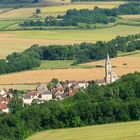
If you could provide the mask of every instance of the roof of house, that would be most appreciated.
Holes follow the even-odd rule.
[[[0,97],[0,101],[4,101],[8,103],[9,103],[11,99],[9,98],[4,97]]]
[[[31,91],[26,93],[29,95],[30,95],[34,96],[38,94],[38,92],[36,91]]]
[[[26,99],[31,99],[31,95],[27,94],[25,94],[23,98]]]
[[[0,110],[6,109],[7,108],[7,104],[0,104]]]
[[[46,92],[41,93],[41,95],[48,95],[53,94],[49,91],[44,91]]]

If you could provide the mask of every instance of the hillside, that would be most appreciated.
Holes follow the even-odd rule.
[[[87,127],[79,128],[67,129],[53,130],[49,131],[45,131],[37,133],[34,135],[28,138],[27,140],[60,140],[91,140],[139,140],[140,138],[140,121],[137,122],[121,123],[120,123],[104,125],[100,125]]]

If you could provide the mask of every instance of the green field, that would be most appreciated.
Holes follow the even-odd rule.
[[[7,89],[12,89],[23,90],[27,90],[25,91],[30,90],[35,90],[35,89],[37,86],[37,84],[13,84],[9,85],[0,85],[0,89],[6,88]]]
[[[34,135],[28,138],[27,140],[140,140],[140,121],[136,122],[121,123],[109,124],[93,126],[79,128],[61,129],[57,130],[53,130],[45,131],[37,133]]]
[[[92,66],[87,66],[77,65],[73,65],[74,61],[75,60],[44,60],[42,61],[41,62],[41,66],[33,69],[36,70],[40,70],[55,69],[61,69],[76,68],[95,68]]]

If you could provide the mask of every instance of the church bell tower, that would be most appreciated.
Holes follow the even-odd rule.
[[[105,62],[105,81],[107,84],[112,83],[112,67],[110,58],[108,52],[107,55]]]

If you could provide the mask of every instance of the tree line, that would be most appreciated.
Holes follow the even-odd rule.
[[[32,68],[39,67],[41,64],[41,60],[74,60],[76,61],[73,65],[86,62],[100,60],[105,58],[107,51],[110,55],[110,57],[117,57],[117,53],[118,51],[125,52],[131,52],[136,50],[140,50],[140,34],[136,34],[138,35],[129,35],[125,37],[123,37],[119,36],[112,40],[107,42],[99,41],[98,42],[94,44],[90,43],[84,43],[72,45],[53,45],[45,46],[33,45],[31,48],[27,49],[23,52],[19,53],[15,52],[7,56],[6,59],[1,59],[0,62],[0,74],[15,72],[32,69]]]
[[[119,15],[132,14],[140,14],[140,3],[128,3],[130,4],[125,4],[121,5],[117,8],[109,9],[104,9],[96,7],[93,10],[85,9],[78,10],[74,9],[68,10],[64,16],[60,16],[60,15],[56,18],[50,17],[46,17],[45,20],[27,20],[23,22],[25,23],[19,24],[24,27],[25,26],[77,26],[81,23],[89,24],[104,23],[102,24],[112,23],[116,21],[116,17]]]
[[[136,73],[127,75],[123,77],[117,81],[109,85],[102,86],[98,86],[94,81],[90,83],[89,87],[85,90],[78,93],[73,97],[69,97],[61,101],[55,101],[53,100],[39,105],[33,104],[31,106],[27,106],[23,107],[19,99],[14,99],[9,107],[11,110],[14,106],[14,111],[7,115],[6,114],[0,115],[0,139],[5,140],[23,140],[34,133],[39,131],[46,130],[62,128],[82,127],[83,126],[102,124],[109,123],[122,122],[129,121],[140,120],[140,73]]]
[[[19,53],[15,52],[7,56],[6,59],[1,59],[0,62],[0,74],[6,73],[15,72],[26,70],[36,67],[40,66],[40,57],[39,52],[36,51],[39,51],[35,49],[37,48],[32,47],[31,48],[26,50],[23,52]]]

